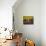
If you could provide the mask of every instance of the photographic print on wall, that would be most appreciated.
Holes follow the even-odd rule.
[[[34,24],[34,17],[32,16],[23,16],[23,24]]]

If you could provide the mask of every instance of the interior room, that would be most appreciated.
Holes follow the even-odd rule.
[[[0,46],[46,46],[46,0],[0,0]]]

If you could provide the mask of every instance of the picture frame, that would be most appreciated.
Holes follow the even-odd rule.
[[[34,24],[34,17],[32,16],[23,16],[23,24]]]

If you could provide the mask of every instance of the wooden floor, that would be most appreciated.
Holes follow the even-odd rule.
[[[7,41],[0,45],[1,46],[16,46],[15,43],[15,39],[11,40],[5,40]]]

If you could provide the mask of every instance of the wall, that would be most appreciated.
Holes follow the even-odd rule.
[[[12,28],[12,7],[16,1],[17,0],[0,0],[0,26],[4,26],[2,27],[6,26],[4,27]],[[46,33],[46,0],[41,0],[41,5],[42,3],[41,8],[42,6],[41,11],[42,9],[41,13],[42,11],[41,16],[41,30],[42,28],[41,32],[41,36],[42,46],[46,46],[46,35],[45,37]],[[31,33],[25,30],[23,29],[21,30],[24,30],[20,32],[24,32],[25,31],[25,32],[24,35],[26,32]],[[35,31],[31,31],[32,34],[33,32],[37,32]],[[25,24],[24,28],[25,26],[27,30],[28,27],[27,28]],[[29,28],[31,27],[32,29],[31,25]],[[21,18],[21,17],[20,16],[20,18]],[[37,18],[37,17],[36,16],[36,18]],[[21,19],[21,21],[22,21],[22,20]],[[36,20],[35,19],[35,21],[36,21]],[[22,25],[22,22],[21,23]],[[21,29],[21,26],[20,27]],[[28,29],[28,30],[29,30],[30,29]],[[38,30],[38,32],[39,32],[39,31]],[[32,39],[32,36],[31,37]],[[27,26],[28,26],[28,25],[27,25]]]
[[[46,0],[42,0],[41,3],[41,34],[42,46],[46,46]]]
[[[6,27],[10,29],[12,29],[12,8],[13,4],[17,1],[15,0],[0,0],[0,27]]]
[[[41,19],[40,21],[41,15],[41,0],[24,0],[20,3],[14,3],[17,4],[13,6],[13,11],[14,17],[15,23],[14,21],[15,26],[15,30],[18,30],[18,32],[22,32],[23,33],[23,37],[26,38],[34,40],[36,44],[36,46],[41,46]],[[23,22],[23,16],[34,16],[34,24],[32,25],[24,25]],[[17,5],[17,6],[16,7],[16,5]]]

